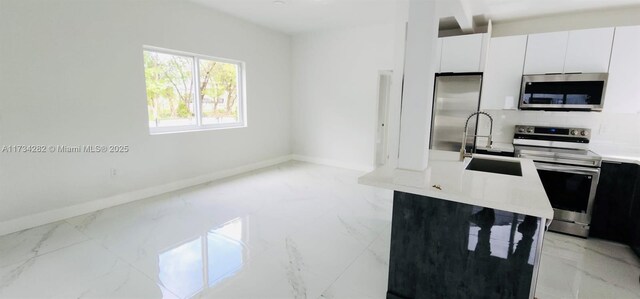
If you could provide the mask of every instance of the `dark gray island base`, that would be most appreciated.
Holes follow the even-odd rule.
[[[533,298],[543,238],[545,219],[424,196],[394,191],[390,262],[387,298]]]

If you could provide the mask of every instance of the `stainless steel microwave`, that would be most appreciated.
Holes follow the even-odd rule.
[[[608,73],[581,73],[579,74],[526,75],[522,79],[521,94],[519,104],[519,109],[524,110],[588,111],[602,111],[605,93]]]

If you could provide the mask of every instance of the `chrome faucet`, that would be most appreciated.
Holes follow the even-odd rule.
[[[470,135],[474,138],[479,137],[487,137],[488,139],[487,143],[487,147],[490,148],[492,144],[492,138],[493,120],[492,116],[485,112],[479,111],[474,113],[473,113],[467,118],[464,129],[461,147],[460,152],[460,161],[463,161],[465,157],[471,157],[471,153],[466,153],[466,142],[469,135],[467,134],[468,126],[470,119],[474,116],[478,115],[478,117],[481,115],[485,115],[489,118],[490,122],[490,130],[489,135]]]

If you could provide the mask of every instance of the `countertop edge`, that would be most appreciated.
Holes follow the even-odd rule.
[[[608,155],[603,155],[597,152],[596,153],[602,157],[602,161],[605,162],[623,163],[636,164],[640,165],[640,158],[628,157],[624,156]]]
[[[359,184],[391,190],[415,194],[455,202],[466,204],[491,208],[515,213],[548,219],[553,219],[554,214],[553,209],[549,203],[548,207],[529,207],[524,205],[490,200],[483,200],[467,196],[468,195],[448,192],[436,189],[420,182],[423,172],[382,167],[361,176],[357,180]],[[523,161],[527,168],[536,169],[531,160]],[[410,179],[407,183],[400,183],[395,179],[401,177]],[[490,178],[493,174],[476,174]],[[540,188],[544,188],[540,182]],[[523,166],[523,173],[525,171]]]
[[[626,147],[616,147],[612,145],[600,145],[594,144],[591,149],[591,151],[597,154],[601,157],[603,161],[611,162],[639,164],[640,166],[640,148]]]
[[[547,219],[553,219],[553,211],[544,211],[537,209],[528,209],[517,206],[509,205],[504,205],[494,204],[490,202],[480,204],[472,200],[468,200],[461,197],[453,195],[449,193],[438,191],[429,192],[421,188],[405,186],[389,183],[385,183],[375,180],[368,179],[361,177],[358,179],[358,183],[364,185],[408,193],[440,199],[459,203],[490,208],[500,210]]]

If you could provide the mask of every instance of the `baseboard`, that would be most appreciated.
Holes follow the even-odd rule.
[[[0,236],[54,222],[74,217],[138,200],[189,187],[221,179],[278,164],[288,161],[292,159],[292,155],[285,155],[280,157],[225,170],[220,171],[196,177],[185,179],[151,187],[91,201],[89,202],[26,216],[6,221],[0,223]]]
[[[364,172],[368,172],[373,171],[374,167],[370,165],[365,165],[346,163],[339,161],[335,160],[316,157],[307,156],[303,155],[294,154],[291,156],[292,160],[301,161],[315,164],[319,164],[329,166],[354,170]]]

